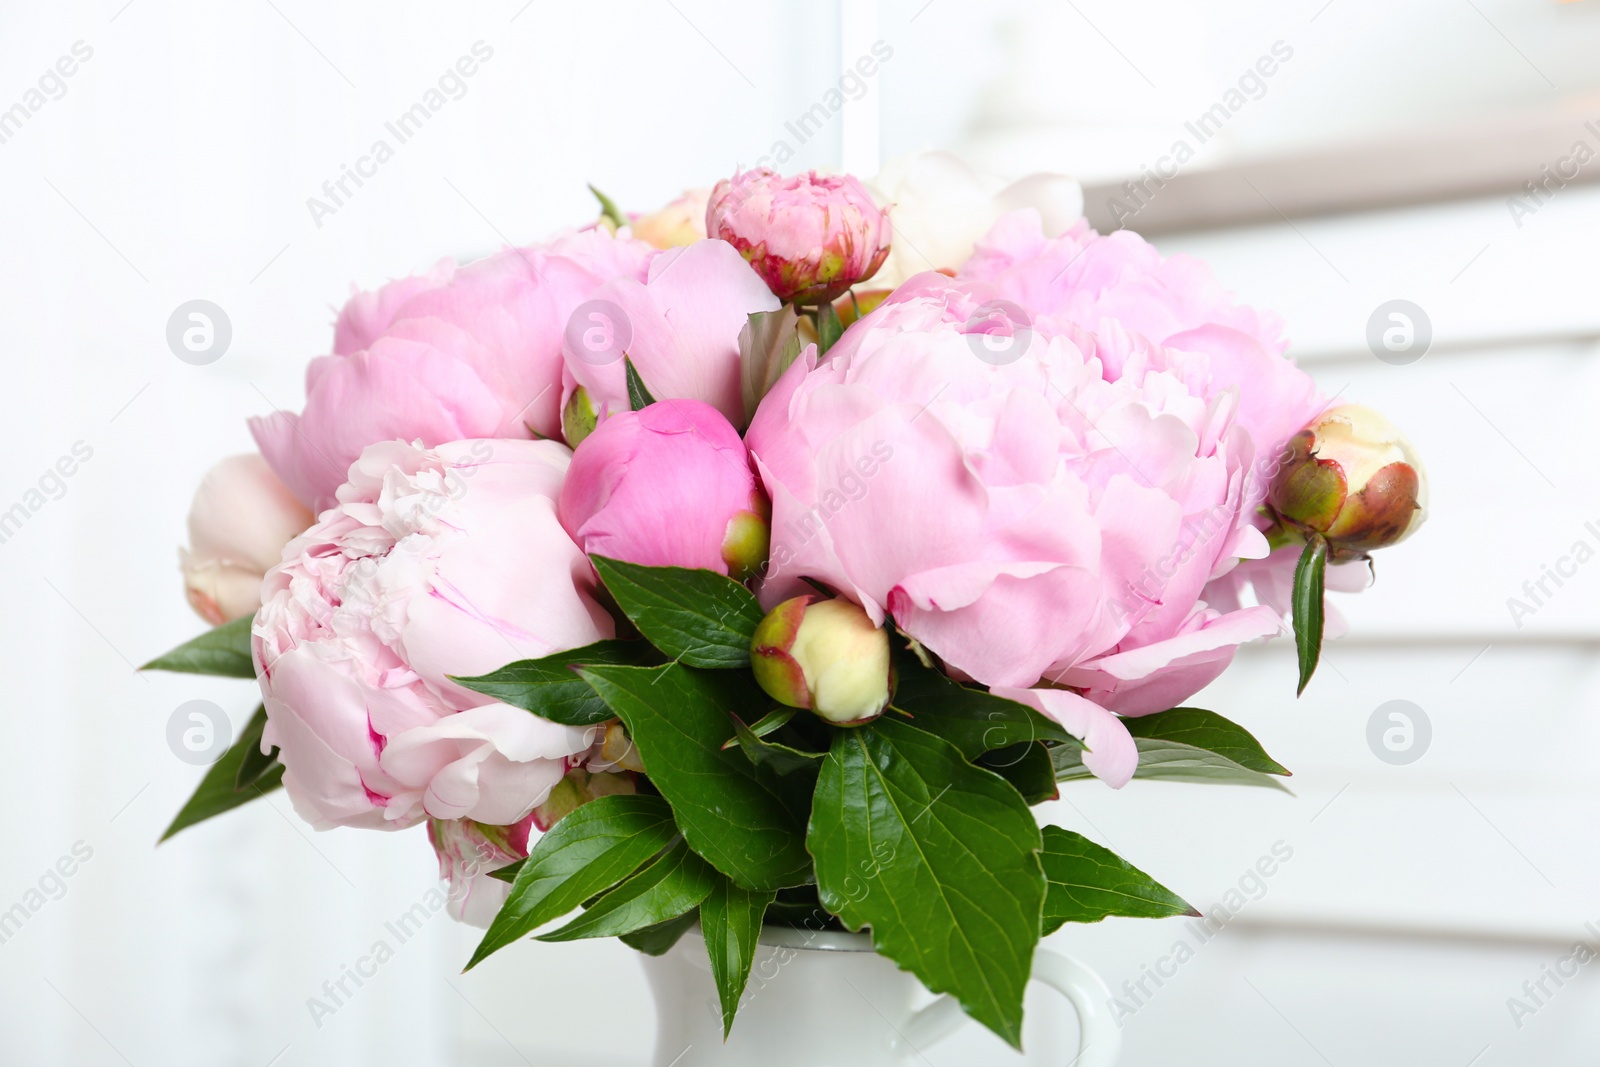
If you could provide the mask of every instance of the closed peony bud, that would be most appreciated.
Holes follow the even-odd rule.
[[[1269,500],[1280,517],[1291,527],[1323,534],[1337,557],[1350,558],[1400,542],[1422,524],[1426,515],[1426,481],[1424,471],[1409,443],[1382,414],[1360,405],[1344,405],[1330,409],[1290,441],[1284,464],[1274,477]]]
[[[280,561],[284,545],[312,524],[313,517],[258,454],[243,454],[224,459],[205,474],[188,515],[189,549],[179,550],[187,597],[194,610],[213,626],[253,614],[259,606],[262,577]]]
[[[889,253],[892,230],[888,216],[853,176],[821,176],[814,172],[786,178],[761,167],[717,183],[707,209],[707,234],[732,244],[757,271],[780,300],[812,305],[831,300],[875,274]]]
[[[710,569],[742,581],[755,574],[766,560],[769,537],[767,505],[738,432],[713,406],[696,400],[675,400],[613,415],[586,437],[576,450],[559,498],[558,514],[564,528],[585,552],[643,565]]]
[[[758,625],[752,641],[751,660],[756,679],[767,693],[787,706],[806,708],[835,725],[858,725],[878,717],[890,701],[893,678],[887,630],[877,626],[862,608],[846,599],[824,599],[809,594],[780,603]]]

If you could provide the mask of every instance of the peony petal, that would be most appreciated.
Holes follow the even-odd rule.
[[[1050,688],[995,687],[990,692],[1034,708],[1062,725],[1068,732],[1084,741],[1083,764],[1094,774],[1113,788],[1121,788],[1130,780],[1138,764],[1138,751],[1134,740],[1118,716],[1090,700],[1067,690]]]

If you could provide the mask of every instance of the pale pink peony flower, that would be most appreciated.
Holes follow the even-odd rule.
[[[1257,445],[1235,418],[1240,403],[1234,389],[1212,390],[1206,355],[1166,349],[1107,320],[1096,334],[1059,319],[1028,325],[1023,316],[1005,314],[993,287],[928,274],[908,284],[848,332],[822,363],[803,356],[766,398],[746,437],[773,502],[771,576],[761,596],[770,605],[804,590],[801,577],[826,583],[923,643],[957,673],[1012,694],[1042,686],[1063,686],[1082,695],[1048,689],[1030,701],[1094,744],[1086,765],[1113,784],[1125,782],[1136,761],[1131,739],[1111,712],[1141,714],[1169,708],[1219,675],[1239,643],[1276,632],[1279,620],[1269,608],[1218,611],[1201,598],[1207,582],[1267,548],[1245,496]]]
[[[555,500],[571,454],[559,443],[497,440],[453,442],[431,450],[398,442],[377,443],[361,454],[332,509],[284,550],[283,562],[266,576],[252,646],[268,719],[262,747],[280,746],[288,794],[305,819],[317,825],[407,826],[426,816],[510,825],[526,816],[594,742],[593,731],[558,725],[477,694],[451,681],[613,636],[613,621],[595,599],[596,579],[587,561],[556,520]]]
[[[1041,213],[1045,233],[1053,238],[1082,218],[1083,197],[1080,184],[1063,174],[1035,173],[1009,184],[980,175],[958,156],[934,150],[892,159],[868,184],[882,204],[889,207],[897,237],[881,270],[872,279],[875,288],[893,289],[916,274],[931,270],[954,272],[968,260],[977,244],[1004,213],[1030,207]]]
[[[313,523],[313,516],[275,475],[261,456],[252,453],[227,457],[205,473],[188,515],[189,548],[179,550],[188,601],[200,616],[213,626],[252,614],[260,604],[262,576],[279,562],[285,544]]]
[[[509,895],[509,883],[490,877],[492,873],[528,855],[534,816],[530,815],[511,826],[491,826],[464,819],[444,820],[433,818],[428,819],[428,837],[438,859],[440,880],[447,884],[446,901],[449,913],[455,920],[486,929]]]
[[[305,409],[299,415],[283,412],[251,420],[251,429],[266,459],[301,500],[319,511],[330,504],[350,465],[366,446],[382,440],[421,440],[426,447],[469,438],[519,438],[560,435],[562,343],[570,316],[602,285],[613,278],[642,279],[654,250],[642,242],[591,230],[565,235],[542,247],[510,249],[457,269],[444,260],[427,275],[392,282],[373,293],[356,294],[338,318],[334,354],[314,359],[307,368]]]
[[[837,298],[853,285],[871,278],[890,252],[892,229],[888,216],[855,177],[808,173],[785,178],[766,168],[740,172],[716,184],[707,206],[707,234],[730,243],[748,260],[780,300],[812,305]]]
[[[711,191],[702,187],[686,191],[679,197],[657,211],[632,217],[629,223],[629,231],[632,237],[662,250],[688,245],[707,238],[706,225],[706,209]]]
[[[558,513],[566,531],[587,552],[643,565],[709,569],[742,579],[755,573],[767,556],[766,503],[737,430],[712,406],[696,400],[670,400],[612,416],[578,446],[559,498]]]

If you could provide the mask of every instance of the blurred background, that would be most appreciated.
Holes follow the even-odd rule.
[[[1430,462],[1434,513],[1424,532],[1380,558],[1375,588],[1340,604],[1354,625],[1299,701],[1286,642],[1245,650],[1233,671],[1194,702],[1244,722],[1295,773],[1287,791],[1136,782],[1119,792],[1079,783],[1043,814],[1109,845],[1217,918],[1209,937],[1180,921],[1111,920],[1050,939],[1099,969],[1116,995],[1129,1065],[1591,1065],[1600,1051],[1600,796],[1592,771],[1600,720],[1600,476],[1585,443],[1600,395],[1600,76],[1600,0],[993,0],[874,0],[756,5],[710,0],[487,0],[459,5],[171,0],[38,4],[0,2],[0,456],[0,512],[22,502],[27,516],[0,533],[0,652],[8,694],[0,731],[0,908],[27,912],[0,933],[0,1063],[36,1065],[640,1065],[648,1061],[654,1015],[639,966],[617,942],[526,945],[461,976],[475,933],[437,917],[327,1018],[307,1006],[436,882],[423,834],[311,833],[279,794],[153,847],[202,772],[168,748],[167,720],[185,700],[214,700],[241,726],[257,702],[247,683],[135,672],[134,667],[202,629],[182,600],[176,556],[193,487],[218,457],[251,448],[245,417],[301,405],[304,362],[329,347],[334,311],[351,290],[591,219],[591,180],[628,209],[647,210],[787,147],[786,170],[841,166],[866,174],[906,151],[950,148],[997,177],[1053,168],[1082,178],[1091,219],[1206,258],[1240,298],[1283,315],[1297,355],[1328,391],[1384,409]],[[483,59],[427,123],[330,214],[308,208],[463,56]],[[174,309],[197,298],[216,303],[232,326],[226,357],[202,367],[175,359],[165,336]],[[1029,1063],[1064,1063],[1075,1032],[1068,1009],[1042,992],[1030,1000]],[[969,1032],[925,1052],[932,1065],[1004,1062],[994,1039]],[[890,57],[837,109],[826,94],[879,41]],[[811,129],[793,125],[822,101],[832,117]]]

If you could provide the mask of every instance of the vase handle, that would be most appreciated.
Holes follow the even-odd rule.
[[[1113,1067],[1119,1055],[1121,1034],[1109,1010],[1111,994],[1098,974],[1072,958],[1041,948],[1035,954],[1032,978],[1059,992],[1073,1005],[1079,1021],[1079,1049],[1076,1057],[1069,1062],[1069,1067]],[[912,1016],[895,1042],[895,1051],[902,1055],[921,1051],[950,1035],[962,1026],[967,1018],[956,1001],[945,994]]]
[[[1079,1021],[1079,1048],[1077,1056],[1069,1062],[1069,1067],[1113,1067],[1120,1053],[1121,1035],[1119,1027],[1110,1013],[1111,994],[1099,974],[1073,958],[1042,948],[1036,951],[1032,978],[1051,987],[1072,1002]]]

